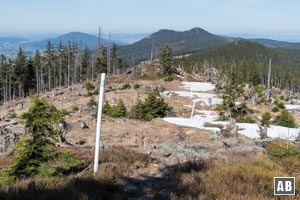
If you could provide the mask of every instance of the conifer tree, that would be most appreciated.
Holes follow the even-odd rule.
[[[163,74],[166,75],[170,75],[172,74],[174,70],[172,66],[173,62],[173,53],[171,47],[169,45],[165,45],[163,46],[162,46],[160,51],[159,62],[163,70]]]
[[[284,109],[279,116],[277,116],[274,123],[277,125],[291,128],[295,128],[296,127],[295,120],[292,114],[291,114],[285,109]]]
[[[12,182],[21,177],[44,176],[50,176],[58,174],[60,169],[68,169],[73,166],[76,166],[79,162],[71,153],[65,152],[57,151],[54,146],[55,141],[58,135],[58,131],[55,125],[62,121],[65,114],[63,111],[59,111],[45,100],[35,98],[32,105],[27,113],[23,114],[22,118],[25,120],[25,135],[18,142],[15,149],[14,164],[3,171],[5,176],[5,181]]]
[[[240,83],[238,74],[237,73],[233,67],[232,67],[230,71],[227,76],[226,83],[226,85],[225,85],[222,97],[223,103],[223,107],[224,109],[229,111],[231,115],[231,116],[235,117],[236,106],[235,103],[237,98],[242,94],[243,90],[243,89]]]

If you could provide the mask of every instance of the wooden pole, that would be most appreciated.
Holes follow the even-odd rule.
[[[101,130],[102,114],[102,110],[104,94],[105,84],[105,73],[102,73],[101,76],[100,88],[98,104],[97,122],[96,131],[95,151],[94,164],[94,173],[95,175],[98,170],[99,160],[99,155],[101,139]]]

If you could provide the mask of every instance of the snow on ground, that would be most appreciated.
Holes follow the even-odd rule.
[[[187,92],[181,91],[171,91],[165,94],[171,97],[174,93],[180,96],[190,98],[197,102],[198,101],[203,101],[207,106],[209,103],[209,99],[211,99],[211,104],[218,104],[222,102],[216,95],[209,93],[204,93],[205,91],[209,91],[214,89],[214,85],[209,83],[199,82],[182,82],[184,89],[188,89],[192,91]],[[214,124],[220,124],[225,125],[230,123],[222,121],[215,121],[218,117],[217,113],[213,111],[203,110],[194,110],[200,115],[195,115],[190,118],[178,118],[174,117],[164,118],[163,120],[167,122],[183,126],[193,127],[206,130],[219,131],[219,128],[213,127],[204,127],[204,123],[207,122]],[[275,126],[271,125],[268,129],[268,136],[272,138],[280,138],[284,139],[293,140],[297,137],[300,130],[299,128],[290,128],[279,126]],[[257,124],[243,123],[235,123],[238,127],[238,133],[246,136],[250,138],[259,138],[259,128]],[[300,109],[300,105],[285,105],[287,109]],[[189,107],[189,105],[185,105]]]
[[[194,99],[195,102],[201,101],[205,103],[207,105],[211,104],[212,105],[219,104],[223,101],[214,94],[207,93],[195,92],[190,92],[178,91],[174,91],[172,92],[178,95],[178,96],[190,98]]]
[[[291,110],[299,110],[300,109],[300,105],[299,105],[285,104],[286,109]]]
[[[200,129],[216,131],[220,131],[220,129],[215,127],[204,127],[204,123],[207,122],[213,123],[216,124],[225,124],[229,122],[221,122],[215,121],[218,117],[218,116],[214,111],[202,110],[196,110],[194,111],[200,114],[196,115],[195,115],[191,118],[185,118],[169,117],[162,119],[165,121],[170,123],[179,125],[183,126],[199,128]]]
[[[174,94],[175,94],[181,97],[185,97],[193,99],[193,101],[198,102],[202,102],[205,104],[210,106],[211,105],[219,104],[223,101],[214,94],[208,93],[205,92],[213,90],[215,87],[213,84],[205,82],[182,82],[182,84],[181,88],[182,88],[189,91],[167,91],[163,92],[163,95],[166,97],[170,97]]]
[[[224,125],[229,124],[229,122],[219,121],[215,121],[217,118],[217,114],[216,116],[212,114],[206,113],[207,112],[213,112],[211,111],[204,111],[200,110],[202,111],[196,111],[204,114],[202,115],[196,115],[191,118],[175,118],[177,117],[169,118],[164,118],[163,120],[170,123],[179,125],[184,126],[197,128],[206,130],[219,131],[220,131],[220,129],[215,127],[204,127],[204,122],[208,122],[212,124],[220,124]],[[290,128],[279,126],[275,126],[271,125],[268,129],[268,136],[272,138],[280,138],[284,139],[293,140],[297,137],[300,130],[299,128]],[[250,138],[258,138],[259,136],[259,128],[257,124],[243,123],[236,123],[236,124],[238,128],[238,133],[246,136]]]
[[[189,90],[200,92],[206,92],[214,89],[215,87],[216,86],[212,84],[207,82],[182,82],[183,85],[182,88]]]

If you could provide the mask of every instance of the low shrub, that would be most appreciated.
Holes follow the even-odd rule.
[[[266,125],[269,126],[270,125],[270,121],[272,117],[270,113],[267,112],[263,114],[262,117],[261,124],[262,126]]]
[[[88,95],[88,96],[92,96],[94,93],[96,88],[92,83],[88,82],[85,84],[85,85]]]
[[[291,128],[295,128],[296,126],[294,118],[292,114],[291,114],[286,110],[282,110],[281,114],[275,118],[277,119],[274,120],[274,124],[279,125],[277,126],[282,126]]]
[[[273,108],[272,111],[273,112],[275,113],[280,111],[280,110],[277,106]]]
[[[93,97],[91,98],[90,99],[87,104],[87,106],[90,108],[94,108],[92,107],[97,106],[97,103]]]
[[[110,117],[116,118],[125,117],[127,114],[127,110],[123,101],[124,100],[119,100],[118,104],[113,106],[111,106],[106,102],[103,108],[103,114],[104,114]]]
[[[124,90],[132,88],[130,87],[132,86],[128,83],[125,84],[119,89]]]
[[[139,100],[133,107],[129,114],[130,118],[132,118],[142,120],[149,121],[155,118],[165,117],[167,113],[167,112],[171,110],[171,108],[168,104],[164,102],[164,98],[160,97],[159,91],[160,90],[156,89],[151,92],[145,100],[144,102],[143,102]]]
[[[271,158],[275,158],[292,157],[299,157],[300,155],[300,150],[299,146],[298,146],[287,141],[286,142],[282,141],[277,141],[273,142],[268,145],[267,145],[266,149],[268,153],[271,157]]]
[[[248,116],[237,116],[236,118],[236,122],[239,123],[256,123],[256,121],[252,118]]]
[[[138,84],[134,84],[133,88],[136,90],[140,88],[140,85]]]
[[[228,117],[223,114],[225,113],[220,113],[219,116],[216,121],[227,121],[230,119]]]
[[[165,76],[164,81],[169,82],[173,81],[174,80],[174,76],[170,75],[166,77]]]
[[[17,116],[16,112],[14,111],[16,110],[10,110],[8,114],[8,117],[11,118],[16,118]]]
[[[277,104],[277,107],[281,109],[285,109],[285,105],[281,102]]]

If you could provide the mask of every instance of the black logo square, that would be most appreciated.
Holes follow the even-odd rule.
[[[274,195],[295,195],[295,177],[274,177]]]

